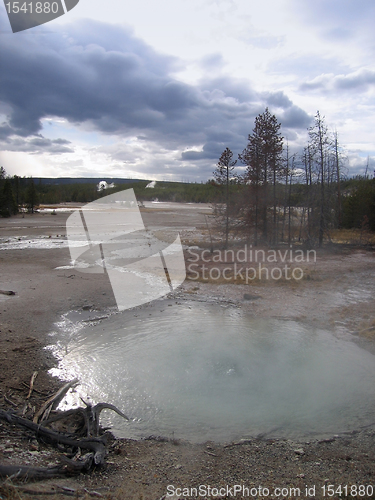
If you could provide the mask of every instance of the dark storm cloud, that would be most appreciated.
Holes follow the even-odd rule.
[[[274,92],[272,93],[268,92],[263,94],[264,97],[268,105],[274,106],[286,109],[287,108],[291,107],[293,103],[292,102],[282,91],[278,91],[280,92]]]
[[[278,120],[281,122],[283,129],[292,129],[296,130],[301,129],[305,130],[311,123],[312,117],[307,114],[304,110],[293,104],[293,103],[283,91],[279,91],[277,92],[271,92],[263,93],[262,95],[265,101],[271,108],[275,108],[278,110],[277,115]],[[292,137],[290,130],[287,136]]]
[[[24,152],[34,154],[48,153],[54,155],[66,153],[72,153],[75,151],[70,147],[68,147],[69,141],[63,139],[51,140],[41,136],[26,139],[21,137],[8,137],[6,141],[2,142],[0,139],[0,145],[3,150],[18,152]]]
[[[355,89],[367,89],[371,85],[375,85],[375,71],[363,70],[355,74],[350,74],[344,76],[340,75],[335,78],[335,87],[338,89],[352,90]]]
[[[13,133],[13,129],[6,123],[4,123],[0,125],[0,140],[4,139],[11,135]]]
[[[146,127],[149,122],[157,123],[183,113],[198,101],[196,91],[187,85],[171,81],[166,75],[173,65],[174,59],[160,56],[147,46],[122,29],[100,23],[85,21],[71,29],[67,36],[62,32],[45,37],[32,34],[15,37],[3,37],[2,44],[0,99],[12,107],[9,123],[18,135],[26,136],[41,131],[41,118],[48,116],[59,116],[78,123],[86,121],[97,122],[100,130],[111,132],[120,131],[129,127]]]
[[[183,150],[181,161],[217,160],[227,145],[236,154],[245,147],[248,135],[252,130],[255,116],[263,111],[266,106],[281,108],[278,118],[284,117],[286,127],[299,129],[308,122],[307,114],[293,104],[284,93],[258,94],[249,85],[247,81],[230,77],[203,80],[194,86],[177,81],[171,76],[183,64],[175,58],[159,54],[132,34],[131,30],[94,21],[84,20],[63,28],[57,26],[52,34],[42,27],[36,32],[2,37],[0,100],[7,106],[8,122],[1,125],[0,135],[8,137],[5,150],[58,154],[72,151],[72,146],[62,139],[50,140],[40,136],[43,119],[57,117],[66,119],[71,123],[121,137],[139,136],[168,150]],[[220,54],[202,61],[208,67],[222,62]],[[0,32],[6,21],[0,9]]]
[[[281,114],[280,113],[279,118],[282,124],[283,128],[288,129],[305,129],[311,125],[312,119],[306,112],[297,106],[293,105],[287,109]]]

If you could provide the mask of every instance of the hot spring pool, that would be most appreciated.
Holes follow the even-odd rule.
[[[76,377],[82,382],[75,393],[69,395],[64,404],[70,406],[80,403],[79,396],[90,397],[94,403],[102,401],[113,403],[132,419],[129,423],[111,412],[103,412],[103,423],[111,427],[118,437],[138,438],[153,435],[181,438],[196,442],[211,440],[221,442],[263,434],[276,437],[295,437],[333,434],[360,428],[375,421],[375,356],[348,341],[337,338],[329,332],[316,329],[294,321],[252,319],[236,308],[198,303],[158,302],[143,308],[113,315],[97,324],[83,324],[79,313],[68,313],[53,334],[54,350],[60,361],[53,373],[69,380]]]

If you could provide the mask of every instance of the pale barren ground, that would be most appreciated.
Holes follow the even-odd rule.
[[[55,491],[53,498],[66,498],[59,486],[73,488],[77,497],[82,498],[95,491],[105,498],[158,500],[166,494],[168,485],[179,487],[197,487],[202,484],[216,487],[238,484],[250,487],[269,487],[269,498],[322,498],[323,484],[375,486],[375,435],[373,427],[350,434],[336,436],[324,441],[294,442],[262,438],[228,446],[209,443],[198,445],[160,440],[118,441],[111,446],[105,470],[97,470],[89,475],[44,481],[21,486],[30,490]],[[72,309],[80,310],[89,304],[100,310],[116,306],[106,275],[82,274],[73,269],[55,269],[70,263],[68,247],[60,245],[66,233],[65,224],[68,213],[59,213],[55,216],[38,214],[0,219],[0,290],[14,290],[15,296],[0,295],[0,407],[4,409],[24,408],[30,379],[35,369],[39,372],[27,411],[31,414],[60,384],[46,373],[55,362],[42,348],[49,343],[48,334],[60,315]],[[319,250],[316,260],[302,263],[304,278],[298,281],[282,279],[278,281],[259,279],[248,282],[204,279],[202,266],[231,267],[235,263],[230,257],[222,264],[204,261],[212,258],[206,253],[201,256],[202,248],[186,254],[188,277],[197,279],[187,279],[179,293],[190,299],[230,301],[256,317],[273,317],[301,320],[330,330],[375,354],[375,255],[373,251],[356,248],[343,247]],[[141,213],[147,226],[168,241],[173,241],[177,229],[185,245],[209,245],[207,226],[208,206],[151,204]],[[0,426],[0,463],[20,463],[44,466],[58,461],[58,452],[27,438],[23,432],[2,422]],[[301,495],[291,494],[276,497],[273,493],[273,487],[300,488]],[[20,498],[11,488],[3,484],[0,490],[0,498]],[[14,249],[10,247],[19,238],[31,241],[30,248]],[[317,486],[315,495],[305,495],[305,487]],[[47,244],[52,248],[35,248],[35,240]],[[186,494],[167,498],[189,498]],[[259,493],[249,498],[266,498]],[[42,493],[29,497],[44,498]],[[21,498],[29,498],[25,491]],[[276,264],[264,263],[271,268]]]

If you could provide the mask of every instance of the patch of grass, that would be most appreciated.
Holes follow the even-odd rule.
[[[331,231],[330,236],[333,243],[343,244],[366,245],[375,245],[375,234],[374,232],[357,229],[336,229]]]
[[[0,485],[0,499],[3,500],[22,500],[26,497],[22,497],[15,487],[14,486],[10,484],[5,483],[2,485]]]
[[[260,285],[269,283],[278,284],[298,284],[298,283],[312,280],[319,281],[319,279],[315,270],[307,269],[302,269],[302,277],[300,278],[301,274],[299,271],[295,273],[295,278],[293,278],[291,273],[293,272],[294,268],[290,267],[287,275],[283,274],[279,279],[272,278],[271,272],[272,268],[268,269],[268,279],[266,272],[262,270],[261,276],[258,269],[247,278],[246,277],[246,272],[241,273],[237,272],[235,276],[234,271],[226,272],[225,277],[222,271],[213,275],[206,269],[204,274],[198,269],[194,269],[194,273],[187,271],[187,280],[192,282],[213,284],[220,285],[227,284],[242,285],[246,285],[250,286],[254,284]],[[193,293],[200,288],[196,286],[191,289],[190,293]],[[274,275],[277,277],[280,275],[276,274]]]
[[[370,339],[375,339],[375,318],[371,318],[373,319],[365,319],[367,320],[361,322],[359,326],[359,328],[357,332],[361,337],[364,337]]]

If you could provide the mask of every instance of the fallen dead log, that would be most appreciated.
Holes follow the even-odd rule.
[[[86,408],[78,408],[56,413],[48,418],[44,423],[46,426],[52,423],[63,420],[72,416],[81,416],[84,423],[80,432],[81,435],[86,435],[86,437],[94,436],[98,436],[100,431],[100,413],[105,409],[109,409],[115,412],[126,420],[130,419],[114,405],[107,403],[99,403],[94,406],[82,400],[86,405]]]
[[[18,495],[21,493],[33,496],[46,496],[63,495],[72,497],[76,498],[83,497],[83,495],[86,499],[88,494],[91,497],[99,498],[103,498],[103,496],[100,492],[88,490],[87,488],[83,488],[82,490],[58,485],[54,485],[51,489],[32,489],[29,487],[12,484],[5,484],[5,486],[0,486],[0,494],[7,494],[10,498],[10,493],[14,493]]]
[[[40,409],[35,415],[33,421],[34,423],[38,423],[40,419],[41,420],[47,419],[51,411],[56,408],[60,403],[70,388],[71,388],[78,384],[78,380],[74,379],[73,381],[67,383],[63,386],[51,397],[44,403]]]
[[[63,456],[61,458],[62,464],[47,468],[41,467],[36,467],[24,465],[4,465],[0,464],[0,477],[4,478],[19,479],[44,479],[69,474],[75,474],[90,470],[93,462],[94,454],[92,453],[88,453],[79,461],[75,461]]]
[[[88,471],[92,468],[94,457],[94,453],[88,453],[78,460],[74,459],[70,459],[64,456],[65,455],[61,456],[61,462],[65,463],[66,467],[69,472],[79,473],[84,471]]]
[[[119,415],[127,420],[130,420],[126,415],[119,410],[113,405],[108,403],[99,403],[93,407],[89,404],[85,403],[89,414],[89,422],[87,432],[89,437],[90,434],[97,435],[99,434],[100,424],[100,415],[101,411],[105,409],[109,409],[115,412]]]
[[[86,449],[94,452],[94,461],[95,465],[102,465],[107,452],[106,447],[106,438],[105,436],[80,439],[75,439],[42,426],[22,417],[20,417],[12,413],[4,411],[0,409],[0,419],[29,429],[35,432],[37,438],[41,438],[54,446],[62,445],[70,447],[74,449]]]
[[[99,403],[94,406],[85,402],[86,408],[81,407],[65,411],[56,411],[55,409],[70,388],[76,385],[79,381],[75,380],[66,384],[45,402],[35,415],[32,421],[20,415],[21,411],[13,410],[7,411],[0,409],[0,419],[9,423],[32,431],[36,438],[59,449],[67,454],[61,456],[61,464],[54,467],[46,468],[21,465],[0,465],[0,477],[10,477],[20,479],[34,479],[45,478],[65,474],[75,474],[89,471],[95,466],[100,466],[104,465],[107,453],[107,435],[99,435],[104,432],[100,427],[100,414],[102,410],[107,409],[114,411],[125,419],[130,419],[112,404],[104,403]],[[30,397],[37,372],[34,373],[30,381],[28,398]],[[81,457],[81,450],[87,450],[86,454]],[[58,428],[48,428],[52,425]]]
[[[19,479],[42,479],[59,476],[66,474],[66,471],[59,466],[48,468],[35,467],[23,465],[0,465],[0,477],[4,478]]]
[[[17,294],[14,291],[0,290],[0,294],[11,296],[13,296]]]
[[[26,399],[30,399],[32,393],[34,388],[34,383],[36,378],[38,374],[38,371],[34,371],[31,378],[29,388],[29,392],[26,398]]]

